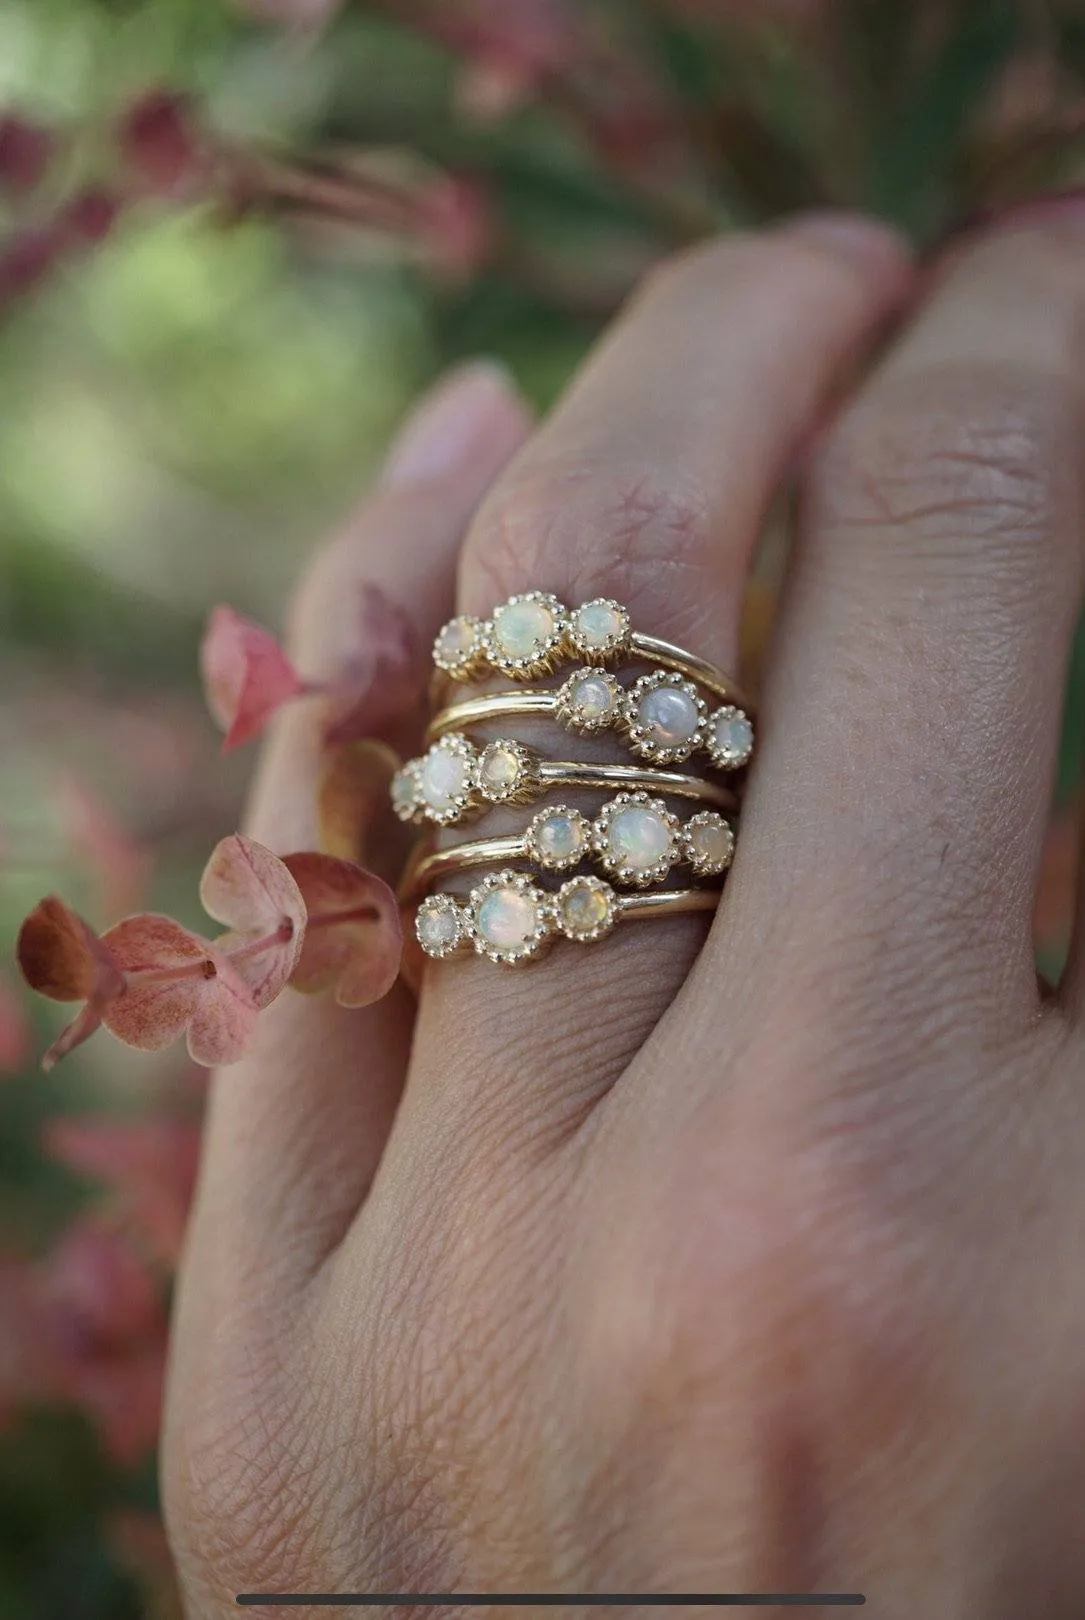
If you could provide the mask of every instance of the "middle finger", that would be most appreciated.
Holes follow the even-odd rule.
[[[639,631],[673,640],[728,668],[735,658],[741,596],[750,553],[782,472],[848,362],[901,300],[911,283],[906,255],[894,234],[864,221],[805,221],[783,231],[700,249],[653,277],[544,428],[499,482],[469,533],[461,569],[459,610],[484,617],[511,593],[540,588],[572,606],[601,595],[625,603]],[[561,1128],[612,1081],[639,1047],[679,986],[704,937],[703,918],[681,918],[631,925],[598,945],[557,947],[546,960],[514,972],[477,959],[431,964],[426,976],[407,1103],[449,1078],[508,1109],[521,1130]]]

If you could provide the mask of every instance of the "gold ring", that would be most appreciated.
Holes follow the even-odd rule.
[[[394,776],[391,791],[393,807],[400,820],[417,824],[427,820],[446,826],[494,804],[525,804],[556,789],[654,791],[733,811],[739,806],[734,792],[698,776],[634,766],[546,760],[515,738],[496,739],[479,750],[462,734],[454,733],[436,740],[425,757],[407,761]]]
[[[428,896],[417,909],[415,934],[426,956],[440,960],[473,952],[501,965],[518,965],[536,959],[560,937],[583,944],[597,941],[609,934],[618,922],[716,910],[720,896],[717,889],[682,889],[622,896],[598,877],[574,876],[552,895],[539,888],[528,875],[507,869],[491,873],[462,901],[445,893]]]
[[[750,705],[736,683],[716,665],[668,641],[633,630],[629,611],[613,599],[595,599],[570,610],[550,593],[531,591],[515,595],[495,609],[488,621],[461,614],[447,623],[435,639],[433,655],[437,668],[455,680],[470,681],[496,670],[519,680],[531,680],[548,673],[570,655],[600,665],[631,658],[647,660],[693,680],[722,701],[750,712]]]
[[[732,863],[735,841],[732,826],[716,811],[700,812],[682,825],[659,799],[640,793],[622,795],[604,805],[594,821],[573,807],[558,803],[538,811],[523,833],[465,842],[441,850],[417,852],[404,878],[400,896],[405,904],[415,903],[433,883],[477,866],[500,866],[512,861],[530,861],[546,873],[564,873],[593,857],[615,881],[643,888],[665,879],[674,866],[687,863],[698,878],[720,877]]]
[[[747,763],[753,751],[753,726],[745,710],[729,703],[710,712],[692,684],[679,675],[659,670],[640,678],[630,689],[623,688],[610,671],[585,665],[571,674],[559,689],[504,691],[465,699],[436,713],[427,730],[428,743],[490,721],[535,717],[551,719],[574,733],[593,734],[607,730],[624,731],[632,751],[655,764],[680,763],[702,749],[719,770],[737,770]],[[657,694],[662,693],[678,708],[664,724]]]

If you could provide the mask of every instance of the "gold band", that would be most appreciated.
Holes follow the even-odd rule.
[[[451,733],[440,746],[449,747],[464,767],[463,782],[454,798],[431,805],[425,795],[425,759],[410,760],[398,771],[393,793],[394,808],[402,820],[417,823],[428,820],[447,826],[498,804],[528,804],[556,789],[615,790],[655,792],[734,812],[739,803],[736,793],[698,776],[643,767],[585,762],[544,760],[514,738],[496,739],[479,753],[462,734]]]
[[[486,723],[534,717],[546,718],[572,732],[588,735],[611,731],[620,733],[631,751],[654,765],[670,766],[703,752],[717,769],[731,771],[746,765],[753,747],[753,728],[746,711],[728,702],[710,713],[695,684],[676,672],[658,668],[626,689],[609,670],[585,666],[575,672],[557,689],[505,690],[464,699],[437,712],[426,731],[428,744]],[[671,706],[672,718],[669,727],[659,721],[659,705]],[[672,719],[676,709],[681,721]]]
[[[533,590],[515,596],[495,609],[489,621],[462,614],[443,627],[433,647],[436,669],[456,681],[475,680],[498,670],[518,680],[530,680],[550,672],[571,656],[593,665],[613,664],[616,660],[645,659],[697,682],[723,701],[753,713],[737,683],[715,664],[670,642],[633,630],[628,610],[612,599],[598,599],[571,610],[550,594]]]
[[[629,648],[631,654],[678,672],[702,686],[723,701],[742,709],[749,715],[755,714],[752,703],[735,681],[716,665],[662,639],[634,632],[630,637]]]
[[[525,689],[521,691],[505,691],[463,700],[438,712],[429,724],[426,734],[426,743],[431,743],[447,733],[495,720],[536,716],[554,718],[556,710],[556,692]]]
[[[402,881],[400,894],[403,904],[416,903],[434,883],[481,866],[493,867],[516,861],[532,862],[543,872],[564,873],[592,858],[615,880],[638,888],[664,879],[675,866],[686,864],[701,878],[719,878],[729,867],[734,851],[734,829],[717,811],[700,812],[683,825],[660,800],[639,793],[623,794],[603,805],[594,823],[576,809],[563,804],[550,805],[536,814],[524,832],[468,841],[437,850],[417,848]],[[661,847],[638,865],[629,865],[629,840],[622,835],[619,818],[624,815],[651,829],[653,840]]]
[[[659,888],[684,863],[696,879],[722,879],[734,855],[735,827],[720,811],[737,812],[740,797],[685,764],[694,757],[724,773],[742,771],[754,751],[754,729],[746,696],[722,669],[670,642],[633,630],[629,609],[606,597],[570,608],[546,591],[528,590],[499,605],[485,619],[462,613],[443,627],[433,645],[436,669],[455,682],[478,682],[500,673],[513,687],[452,702],[435,715],[427,731],[427,753],[399,768],[391,785],[392,804],[403,821],[449,826],[492,806],[526,804],[562,789],[611,792],[592,820],[581,809],[550,800],[536,811],[524,829],[435,850],[428,842],[416,851],[401,886],[401,901],[416,908],[415,929],[421,948],[433,959],[471,952],[507,966],[538,958],[557,938],[586,943],[606,937],[618,921],[714,911],[719,902],[719,887]],[[585,737],[610,732],[641,764],[542,759],[536,748],[502,728],[476,740],[470,729],[509,720],[540,718]],[[430,892],[432,885],[488,867],[457,893]],[[685,820],[670,807],[671,799],[694,801]],[[576,666],[554,684],[537,685],[569,662]],[[631,663],[648,669],[618,678],[618,669]],[[556,873],[565,879],[558,888],[547,883]],[[588,874],[589,862],[607,877]]]
[[[415,922],[416,935],[427,957],[445,959],[473,952],[501,965],[518,965],[539,958],[559,937],[578,943],[592,943],[608,936],[618,922],[716,911],[720,896],[719,889],[678,889],[631,895],[619,895],[610,885],[594,877],[574,877],[552,896],[539,889],[528,875],[507,869],[492,873],[463,900],[445,893],[432,894],[419,905]],[[489,908],[509,907],[503,916]]]

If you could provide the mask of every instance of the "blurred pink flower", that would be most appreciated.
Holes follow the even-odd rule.
[[[133,1465],[153,1450],[159,1430],[167,1335],[167,1320],[161,1284],[127,1239],[113,1229],[88,1218],[74,1224],[38,1269],[38,1330],[45,1355],[42,1395],[69,1399],[88,1414],[113,1458]]]
[[[8,1424],[23,1403],[71,1403],[87,1414],[112,1457],[126,1465],[141,1461],[153,1448],[158,1436],[167,1336],[167,1320],[161,1281],[122,1233],[96,1219],[82,1218],[72,1225],[49,1254],[37,1262],[9,1258],[0,1262],[0,1420]]]
[[[157,87],[148,91],[128,107],[117,123],[115,133],[121,155],[130,172],[151,190],[166,194],[184,193],[206,180],[209,168],[209,155],[195,122],[191,108],[183,96]]]
[[[199,1156],[200,1130],[198,1124],[183,1118],[154,1118],[126,1121],[95,1115],[58,1117],[46,1123],[42,1143],[49,1156],[78,1174],[100,1181],[109,1190],[109,1207],[119,1219],[129,1224],[157,1258],[171,1267],[176,1264],[191,1203]]]
[[[225,734],[223,747],[227,752],[259,736],[275,713],[289,701],[308,690],[274,635],[262,626],[224,604],[213,608],[200,649],[201,670],[208,709]]]
[[[56,150],[56,142],[54,134],[42,126],[14,113],[0,113],[0,189],[17,195],[34,190],[44,177]]]

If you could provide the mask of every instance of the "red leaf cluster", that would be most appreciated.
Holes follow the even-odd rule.
[[[229,929],[212,942],[166,916],[145,912],[121,921],[99,937],[85,920],[54,895],[44,899],[25,921],[18,942],[18,964],[31,987],[53,1000],[83,1002],[78,1014],[45,1055],[43,1066],[49,1068],[104,1025],[118,1038],[139,1050],[158,1051],[185,1035],[192,1060],[207,1067],[237,1062],[249,1048],[259,1013],[291,982],[304,990],[331,990],[344,1005],[360,1007],[386,993],[398,971],[402,937],[398,905],[385,883],[353,862],[313,852],[280,858],[254,841],[235,834],[219,842],[204,872],[200,893],[207,913]]]
[[[297,671],[273,633],[228,606],[218,606],[211,612],[200,655],[205,696],[210,712],[225,734],[224,748],[228,751],[256,738],[285,704],[299,697],[323,696],[329,703],[324,739],[330,747],[379,734],[420,700],[422,689],[415,634],[406,611],[377,586],[364,585],[357,594],[357,621],[348,640],[355,650],[341,662],[334,679],[306,679]]]
[[[30,1400],[71,1403],[84,1411],[95,1425],[108,1451],[119,1463],[134,1464],[154,1448],[159,1428],[167,1333],[163,1280],[124,1233],[97,1216],[86,1216],[69,1228],[52,1252],[36,1263],[14,1258],[0,1263],[0,1417],[8,1418],[17,1404]]]

